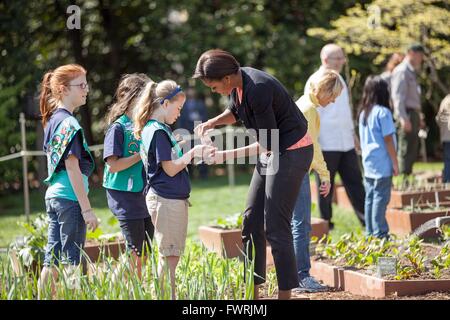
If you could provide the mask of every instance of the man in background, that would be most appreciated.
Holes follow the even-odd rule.
[[[424,58],[424,49],[422,45],[418,44],[414,44],[409,47],[403,61],[393,70],[391,78],[391,97],[393,105],[395,118],[398,120],[399,127],[398,132],[398,152],[399,174],[411,175],[413,165],[417,157],[419,146],[419,140],[418,133],[423,121],[423,116],[421,113],[421,102],[420,97],[421,91],[417,81],[417,73],[420,69]]]
[[[319,137],[319,142],[322,148],[322,152],[330,174],[331,190],[329,194],[325,197],[321,196],[318,190],[319,206],[321,217],[329,222],[330,229],[333,229],[334,225],[332,221],[332,199],[334,192],[334,181],[336,172],[338,172],[359,221],[364,225],[364,207],[365,193],[362,181],[362,177],[355,148],[355,144],[359,147],[359,142],[354,131],[354,125],[350,103],[348,89],[344,79],[340,77],[344,88],[341,93],[336,99],[334,103],[329,104],[326,108],[318,108],[321,126]],[[346,61],[344,51],[337,44],[327,44],[322,49],[320,55],[322,65],[308,80],[305,86],[305,95],[310,93],[310,84],[317,82],[326,70],[330,69],[340,73]],[[320,186],[317,175],[316,176],[317,186]]]

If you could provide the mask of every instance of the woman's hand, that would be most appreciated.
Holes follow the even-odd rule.
[[[212,164],[215,157],[215,153],[218,149],[210,145],[198,144],[200,145],[193,146],[195,147],[191,150],[193,154],[193,158],[201,158],[204,162],[208,164]]]
[[[322,181],[320,186],[319,189],[320,194],[324,197],[325,197],[329,194],[331,187],[331,185],[329,181]],[[308,178],[310,177],[306,177],[304,178]]]
[[[216,151],[213,158],[211,159],[211,163],[207,163],[210,164],[221,164],[225,162],[226,151]]]
[[[206,164],[212,164],[215,158],[215,153],[217,152],[217,148],[212,146],[213,145],[205,145],[207,146],[203,149],[203,153],[202,158]]]
[[[213,122],[209,120],[205,122],[198,125],[194,128],[194,133],[200,137],[203,137],[209,131],[215,128],[214,127]]]

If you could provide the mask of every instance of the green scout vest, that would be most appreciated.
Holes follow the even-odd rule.
[[[128,168],[119,172],[113,173],[109,171],[110,166],[105,163],[103,185],[107,189],[132,192],[142,192],[144,185],[144,181],[142,175],[143,164],[141,160],[139,162]],[[130,119],[124,114],[113,123],[119,123],[124,131],[123,157],[129,157],[139,152],[140,141],[135,138],[133,132],[133,125]]]
[[[47,155],[48,176],[44,181],[46,184],[51,185],[56,181],[68,181],[67,170],[62,170],[55,174],[55,170],[60,162],[67,147],[78,131],[81,131],[84,149],[86,150],[90,157],[91,161],[91,166],[89,176],[91,175],[95,167],[95,163],[86,141],[83,131],[77,120],[73,116],[69,116],[59,124],[48,144]]]
[[[140,146],[140,153],[142,161],[143,161],[145,170],[147,171],[148,163],[148,153],[154,134],[158,130],[162,130],[166,132],[170,139],[172,147],[179,159],[183,154],[182,150],[175,138],[171,130],[165,125],[157,121],[152,119],[152,120],[148,121],[144,127],[142,131],[142,138]]]

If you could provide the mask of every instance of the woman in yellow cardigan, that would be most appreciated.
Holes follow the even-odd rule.
[[[330,175],[323,157],[318,139],[320,128],[320,118],[316,108],[319,107],[324,107],[333,102],[340,94],[343,89],[343,85],[338,73],[330,70],[325,72],[320,81],[312,85],[310,93],[301,97],[296,103],[308,122],[308,133],[313,140],[314,150],[314,155],[310,169],[314,170],[318,173],[321,183],[320,188],[320,192],[323,196],[327,196],[330,191]],[[292,229],[299,281],[299,287],[293,290],[300,292],[315,292],[327,290],[326,288],[317,282],[309,273],[311,267],[310,262],[309,248],[311,225],[311,199],[309,175],[306,175],[303,179],[293,214],[292,225]]]

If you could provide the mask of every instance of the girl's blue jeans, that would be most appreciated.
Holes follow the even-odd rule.
[[[379,238],[388,237],[389,229],[386,219],[386,210],[391,194],[392,176],[375,179],[365,177],[364,182],[366,194],[365,199],[365,210],[366,232],[369,237],[371,235]]]
[[[60,263],[63,264],[78,265],[81,261],[81,250],[84,246],[86,235],[86,225],[81,214],[81,209],[79,203],[71,200],[59,198],[46,199],[46,209],[50,222],[48,230],[48,243],[46,249],[44,261],[44,265],[48,266]]]
[[[310,243],[311,221],[311,195],[309,174],[306,174],[303,179],[297,199],[293,214],[292,223],[292,230],[295,255],[296,257],[297,269],[300,281],[309,276],[309,271],[311,267],[309,247]]]

